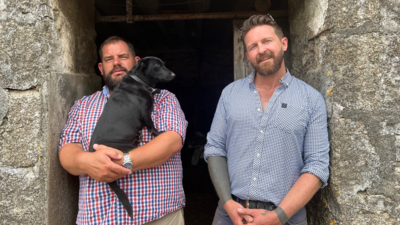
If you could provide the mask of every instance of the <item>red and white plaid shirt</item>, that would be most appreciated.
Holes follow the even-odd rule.
[[[162,165],[152,168],[136,171],[116,181],[127,195],[133,207],[133,221],[129,216],[119,200],[107,183],[97,181],[86,175],[80,175],[79,205],[79,209],[76,224],[97,224],[101,225],[110,224],[116,225],[117,224],[143,224],[160,218],[185,206],[185,198],[182,183],[182,166],[180,152],[179,152]],[[59,150],[64,145],[70,143],[81,143],[86,152],[88,151],[90,140],[92,133],[110,94],[108,88],[104,87],[102,92],[99,91],[90,96],[86,96],[76,102],[69,112],[67,124],[65,126],[59,142]],[[159,94],[154,94],[154,108],[151,116],[157,130],[162,131],[174,131],[181,135],[184,141],[187,126],[187,122],[176,97],[171,93],[165,90],[161,90]],[[141,146],[154,138],[145,127],[143,129]]]

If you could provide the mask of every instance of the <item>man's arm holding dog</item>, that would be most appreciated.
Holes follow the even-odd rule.
[[[168,160],[181,150],[187,127],[187,122],[175,96],[168,93],[160,102],[159,113],[157,120],[161,130],[165,131],[144,145],[137,148],[129,152],[131,160],[133,164],[133,171],[154,167],[162,164]],[[85,152],[81,143],[71,143],[63,146],[59,152],[60,161],[63,167],[70,173],[74,175],[78,175],[87,174],[94,179],[106,182],[110,182],[120,178],[131,172],[127,169],[120,166],[123,162],[122,152],[117,149],[102,145],[94,145],[95,152]]]
[[[117,149],[112,148],[104,145],[94,145],[95,152],[86,152],[80,143],[68,143],[60,149],[59,156],[61,164],[68,172],[74,175],[82,175],[87,174],[94,179],[103,182],[111,182],[124,176],[132,172],[121,166],[123,162],[123,153]],[[182,139],[180,135],[173,131],[167,131],[154,138],[153,140],[129,153],[133,164],[133,171],[154,167],[162,164],[172,157],[174,155],[182,149]]]
[[[133,171],[154,167],[163,164],[181,150],[182,146],[182,137],[177,133],[173,131],[167,131],[162,133],[146,144],[137,148],[134,150],[129,152],[130,156],[133,166]],[[104,145],[99,145],[94,147],[96,151],[103,150],[109,152],[116,151],[121,157],[123,154],[121,151]],[[122,165],[124,159],[120,159],[112,158],[117,164]]]

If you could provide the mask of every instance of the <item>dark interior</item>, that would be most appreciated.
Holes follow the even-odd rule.
[[[109,36],[118,35],[134,43],[136,54],[141,57],[156,56],[163,60],[168,68],[176,73],[177,77],[173,81],[158,84],[158,88],[167,89],[176,95],[189,123],[185,144],[181,152],[184,176],[183,183],[186,196],[185,221],[188,225],[203,224],[211,224],[212,219],[217,205],[218,199],[208,174],[207,165],[202,157],[203,147],[206,141],[205,137],[210,128],[218,100],[223,88],[233,81],[233,32],[232,19],[187,19],[189,20],[147,21],[138,21],[129,24],[125,22],[106,22],[96,23],[96,30],[97,34],[96,43],[98,47]],[[239,0],[137,0],[132,2],[132,15],[152,15],[201,13],[247,11],[255,11],[255,1]],[[126,0],[94,0],[98,16],[126,16]],[[287,1],[272,0],[270,10],[287,10]]]

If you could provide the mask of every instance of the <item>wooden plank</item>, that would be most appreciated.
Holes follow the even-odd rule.
[[[234,20],[233,23],[233,34],[234,50],[233,48],[234,54],[234,80],[237,80],[245,77],[250,74],[253,70],[253,69],[249,61],[247,60],[245,47],[242,40],[242,36],[240,30],[243,24],[243,20]]]
[[[249,17],[255,14],[261,14],[257,11],[247,11],[243,12],[239,12],[207,13],[180,14],[172,14],[150,15],[133,15],[133,22],[140,21],[156,21],[177,20],[181,20],[204,19],[238,19],[242,18],[244,19]],[[96,18],[96,23],[107,22],[126,22],[126,16],[101,16]],[[273,10],[266,12],[275,18],[284,17],[288,16],[287,10]]]
[[[132,13],[132,0],[126,0],[126,13],[127,11],[126,16],[127,17],[126,21],[128,24],[133,22]]]

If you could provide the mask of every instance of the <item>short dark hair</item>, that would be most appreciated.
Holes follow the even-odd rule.
[[[112,36],[108,38],[100,45],[99,51],[100,61],[102,61],[103,55],[103,51],[102,53],[103,48],[106,44],[113,43],[120,41],[125,42],[127,45],[133,57],[137,56],[136,55],[135,53],[133,44],[125,39],[118,36]]]
[[[263,25],[268,25],[274,28],[275,33],[281,40],[284,36],[284,35],[281,28],[272,17],[272,16],[268,14],[266,15],[254,15],[249,18],[250,19],[245,20],[241,29],[240,29],[242,33],[243,42],[246,35],[252,28]]]

